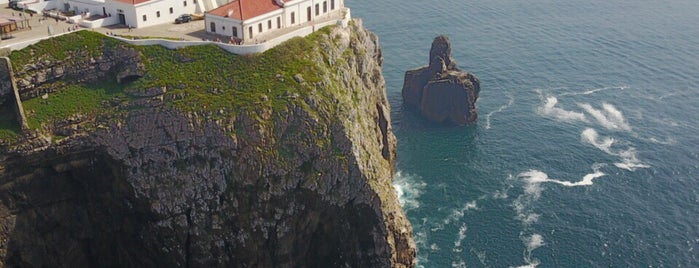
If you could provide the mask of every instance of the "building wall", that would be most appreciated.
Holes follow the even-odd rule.
[[[120,13],[124,14],[127,25],[137,28],[169,23],[174,23],[175,18],[183,14],[189,14],[196,13],[198,5],[202,5],[202,0],[197,0],[196,5],[193,0],[154,0],[135,5],[116,1],[107,1],[108,9],[111,9],[112,16],[116,16]],[[160,17],[158,17],[158,12],[160,13]],[[170,8],[172,8],[172,12],[170,12]],[[120,9],[124,12],[119,12]],[[186,2],[186,7],[184,4]]]
[[[280,9],[273,12],[268,13],[251,19],[243,21],[243,27],[245,31],[243,36],[244,41],[249,41],[255,39],[259,36],[277,30],[284,28],[283,22],[280,28],[277,27],[277,17],[279,17],[281,22],[282,12],[284,10]],[[250,37],[250,29],[252,28],[253,35]],[[271,30],[268,23],[271,22]]]
[[[205,23],[206,31],[227,36],[233,36],[233,28],[237,28],[237,37],[242,39],[243,35],[241,21],[213,15],[207,15],[205,19]],[[215,31],[212,31],[211,27],[213,22],[216,28]]]
[[[341,10],[344,6],[344,0],[335,0],[335,5],[333,10],[332,0],[295,0],[286,2],[283,9],[250,19],[242,22],[228,18],[207,14],[205,15],[207,31],[212,32],[211,25],[212,21],[216,27],[215,33],[227,36],[232,36],[232,27],[238,27],[238,38],[244,39],[244,42],[252,42],[265,41],[265,35],[274,31],[295,26],[313,21],[317,18],[325,16],[332,12]],[[318,15],[316,15],[316,5],[318,5]],[[280,22],[279,28],[277,24],[277,18]],[[310,9],[310,21],[309,18],[309,7]],[[270,22],[272,27],[268,27]],[[292,21],[292,13],[293,15],[293,24]],[[252,29],[252,37],[250,34]],[[326,8],[324,9],[324,2]]]

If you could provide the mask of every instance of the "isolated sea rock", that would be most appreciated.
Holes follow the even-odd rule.
[[[430,52],[429,65],[406,72],[402,92],[404,104],[410,110],[418,112],[425,118],[432,122],[462,125],[474,122],[477,118],[476,102],[480,92],[480,81],[472,74],[458,69],[454,60],[451,56],[451,45],[447,36],[441,35],[434,39]]]

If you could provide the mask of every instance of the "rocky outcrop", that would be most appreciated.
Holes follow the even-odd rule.
[[[48,57],[19,66],[15,65],[15,76],[19,92],[22,99],[31,99],[61,89],[55,83],[61,81],[69,81],[73,83],[92,82],[104,79],[111,79],[120,83],[133,80],[143,76],[145,69],[142,56],[136,49],[123,46],[105,46],[101,54],[94,55],[87,49],[78,52],[61,59]]]
[[[264,104],[271,99],[264,95],[254,109],[232,109],[217,111],[185,111],[168,104],[180,97],[164,87],[128,91],[130,102],[105,103],[117,111],[94,117],[72,116],[23,137],[23,141],[0,148],[0,256],[7,267],[409,267],[415,266],[416,250],[411,228],[391,186],[395,162],[395,138],[391,130],[390,111],[381,70],[382,56],[377,37],[363,28],[359,20],[344,29],[338,27],[319,37],[311,60],[321,79],[306,79],[303,85],[313,89],[307,94],[290,94],[284,97],[297,99],[282,108]],[[24,77],[36,77],[36,73],[24,68]],[[64,70],[79,67],[63,66]]]
[[[474,75],[460,70],[451,56],[451,45],[447,36],[437,36],[432,44],[428,66],[406,72],[402,92],[404,105],[411,110],[419,112],[424,117],[432,122],[462,125],[474,122],[478,117],[475,104],[481,87],[479,81]]]

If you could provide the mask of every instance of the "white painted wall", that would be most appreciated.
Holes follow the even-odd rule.
[[[237,37],[242,39],[244,34],[240,20],[235,20],[224,17],[213,15],[206,15],[205,22],[206,31],[227,36],[233,36],[233,28],[237,28]],[[216,28],[214,32],[211,28],[211,23],[213,22]]]
[[[138,28],[162,24],[169,23],[174,23],[175,18],[183,14],[190,14],[195,13],[198,5],[202,4],[201,0],[197,0],[197,4],[194,4],[193,0],[157,0],[155,1],[150,1],[136,5],[136,27]],[[169,9],[173,8],[173,12],[171,15]],[[160,11],[160,17],[157,17],[157,12]],[[143,20],[144,15],[146,16],[147,20]],[[186,1],[186,7],[184,4]]]
[[[277,30],[276,18],[279,17],[281,18],[283,12],[282,8],[277,10],[248,20],[243,21],[243,26],[245,30],[244,40],[247,41],[254,39],[263,34]],[[252,37],[249,35],[250,31],[251,26],[253,34]],[[271,23],[271,29],[267,26],[270,21]],[[261,32],[260,30],[260,24],[262,27]],[[283,24],[281,28],[284,28]]]

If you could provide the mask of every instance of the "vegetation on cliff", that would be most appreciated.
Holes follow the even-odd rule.
[[[316,39],[329,32],[330,28],[325,28],[306,38],[295,38],[262,54],[251,56],[240,56],[228,53],[213,45],[188,47],[176,50],[170,50],[160,46],[132,46],[90,31],[82,31],[72,34],[46,40],[22,50],[13,52],[10,57],[16,70],[20,70],[32,62],[39,60],[63,61],[77,53],[86,51],[95,58],[106,48],[117,46],[133,47],[142,53],[146,67],[145,76],[130,83],[118,84],[114,81],[103,81],[88,83],[73,84],[69,81],[60,81],[66,84],[65,89],[44,100],[33,99],[28,101],[25,108],[29,113],[30,127],[37,128],[40,124],[65,117],[71,112],[100,113],[99,104],[114,97],[124,97],[119,92],[156,87],[166,87],[169,95],[176,96],[173,105],[185,111],[215,111],[232,109],[257,110],[259,105],[267,105],[276,109],[285,109],[289,101],[297,101],[299,98],[288,98],[295,93],[305,95],[312,89],[310,85],[320,80],[318,67],[311,62],[310,55],[316,45]],[[301,74],[306,83],[293,83],[293,75]],[[104,88],[103,92],[95,93],[100,88]],[[261,102],[266,98],[269,102]]]
[[[412,267],[415,263],[415,248],[410,227],[390,185],[395,161],[395,139],[391,131],[390,113],[381,70],[382,56],[377,37],[356,23],[346,28],[336,27],[324,28],[305,38],[296,38],[257,56],[234,56],[212,45],[170,50],[157,46],[133,46],[87,31],[70,34],[67,40],[51,39],[11,55],[31,129],[20,137],[25,140],[0,149],[11,152],[0,156],[0,181],[11,181],[13,186],[0,189],[0,211],[9,216],[0,219],[0,242],[0,256],[8,266],[86,266],[241,267],[245,266],[324,267]],[[53,55],[51,51],[60,49],[65,52]]]

